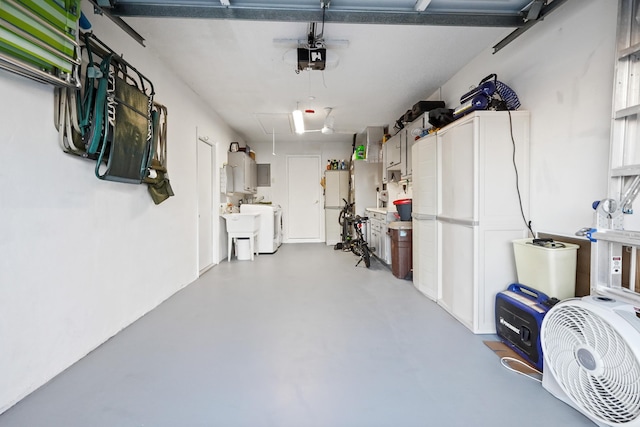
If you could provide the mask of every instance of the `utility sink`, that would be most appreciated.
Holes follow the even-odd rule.
[[[226,219],[227,233],[254,233],[259,230],[260,220],[260,213],[231,213],[222,215]]]
[[[258,234],[260,226],[260,213],[232,213],[221,215],[225,218],[228,237],[228,247],[227,260],[230,261],[232,253],[232,242],[236,240],[236,251],[237,249],[237,239],[249,239],[251,253],[250,258],[253,262],[254,253],[256,253]]]

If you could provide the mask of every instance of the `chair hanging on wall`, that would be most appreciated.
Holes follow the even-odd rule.
[[[142,182],[147,183],[149,192],[155,204],[159,204],[170,197],[174,195],[169,181],[167,169],[167,110],[165,106],[154,102],[152,113],[153,131],[154,138],[152,148],[152,156],[147,175]]]

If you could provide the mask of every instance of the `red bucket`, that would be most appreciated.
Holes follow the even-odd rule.
[[[412,199],[400,199],[393,202],[400,217],[400,221],[411,221],[412,217],[411,218],[412,210]]]

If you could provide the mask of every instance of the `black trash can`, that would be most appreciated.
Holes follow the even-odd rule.
[[[402,279],[412,279],[412,221],[398,221],[389,223],[388,233],[391,238],[391,256],[392,272],[395,277]]]

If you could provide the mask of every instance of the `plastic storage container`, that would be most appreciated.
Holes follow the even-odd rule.
[[[532,238],[527,239],[521,239],[513,241],[518,282],[540,291],[552,297],[563,299],[575,297],[576,266],[578,245],[556,241],[534,244]]]
[[[412,221],[398,221],[389,223],[388,232],[391,238],[391,258],[392,272],[395,277],[402,279],[407,279],[412,270]]]
[[[400,221],[412,221],[412,199],[400,199],[393,202],[400,217]]]
[[[250,238],[237,238],[236,240],[237,260],[251,260],[251,253]]]

